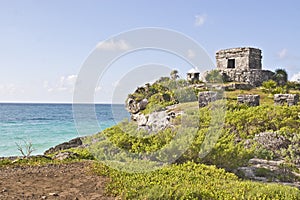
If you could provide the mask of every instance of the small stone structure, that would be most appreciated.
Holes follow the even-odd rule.
[[[248,105],[249,106],[259,106],[260,104],[260,96],[258,95],[238,95],[237,99],[238,103],[243,103]]]
[[[288,106],[297,105],[297,104],[299,101],[299,95],[297,94],[275,94],[274,97],[274,101],[275,105],[284,105],[286,102]]]
[[[198,98],[199,106],[200,107],[204,107],[206,106],[211,102],[218,100],[218,93],[216,92],[210,91],[207,91],[203,92],[199,92]]]
[[[255,87],[260,86],[263,82],[268,80],[272,78],[274,74],[272,71],[266,70],[262,70],[262,65],[261,58],[262,60],[261,50],[256,48],[246,47],[241,48],[233,48],[229,49],[221,50],[216,53],[216,58],[217,68],[220,72],[224,80],[230,82],[243,82],[248,83]]]
[[[187,80],[192,83],[194,83],[198,81],[199,81],[200,75],[200,73],[198,69],[197,68],[194,68],[190,69],[187,73]]]

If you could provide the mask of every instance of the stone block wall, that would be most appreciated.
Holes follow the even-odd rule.
[[[239,95],[237,98],[238,103],[243,103],[248,105],[249,106],[259,106],[260,104],[260,96],[258,95]]]
[[[247,47],[241,48],[233,48],[229,49],[221,50],[216,53],[216,58],[217,68],[222,75],[225,81],[230,82],[241,82],[248,83],[255,87],[260,86],[265,81],[269,80],[273,77],[274,73],[268,70],[262,70],[262,53],[260,49]]]
[[[229,60],[234,60],[235,65],[234,69],[241,70],[258,69],[262,69],[261,58],[262,60],[261,51],[260,49],[259,49],[247,47],[242,47],[244,48],[233,48],[229,49],[221,50],[216,53],[216,57],[217,67],[220,70],[228,69],[228,64]]]
[[[274,101],[275,105],[284,105],[286,103],[288,106],[297,105],[297,104],[299,101],[299,95],[297,94],[275,94],[274,97]]]
[[[206,106],[211,102],[218,100],[218,93],[216,92],[210,91],[207,91],[203,92],[199,92],[198,98],[199,106],[200,107],[204,107]]]
[[[246,71],[241,70],[225,69],[224,70],[220,70],[220,74],[223,76],[225,81],[228,82],[242,82],[247,83],[255,87],[261,86],[261,84],[265,81],[272,79],[273,75],[274,77],[274,72],[267,70],[258,70],[254,69]]]

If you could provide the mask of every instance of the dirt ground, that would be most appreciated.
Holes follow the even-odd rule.
[[[54,165],[36,166],[32,167],[28,166],[24,167],[10,167],[0,168],[0,200],[13,199],[18,199],[22,200],[27,199],[53,199],[88,200],[115,199],[106,195],[105,194],[105,185],[108,180],[104,177],[99,176],[89,173],[87,167],[90,164],[87,162],[80,162],[76,163]]]

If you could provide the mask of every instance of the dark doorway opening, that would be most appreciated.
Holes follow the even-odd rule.
[[[235,59],[228,59],[228,63],[227,68],[235,68]]]

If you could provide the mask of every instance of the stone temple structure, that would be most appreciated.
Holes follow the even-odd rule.
[[[216,58],[217,68],[222,75],[225,81],[232,82],[242,82],[247,83],[253,86],[260,86],[263,82],[268,80],[272,78],[274,74],[272,71],[262,69],[262,53],[260,49],[248,47],[244,47],[242,48],[233,48],[229,49],[221,50],[216,53]]]
[[[194,68],[190,69],[187,73],[187,80],[192,83],[194,83],[198,81],[199,81],[200,70],[199,72],[198,68]]]

